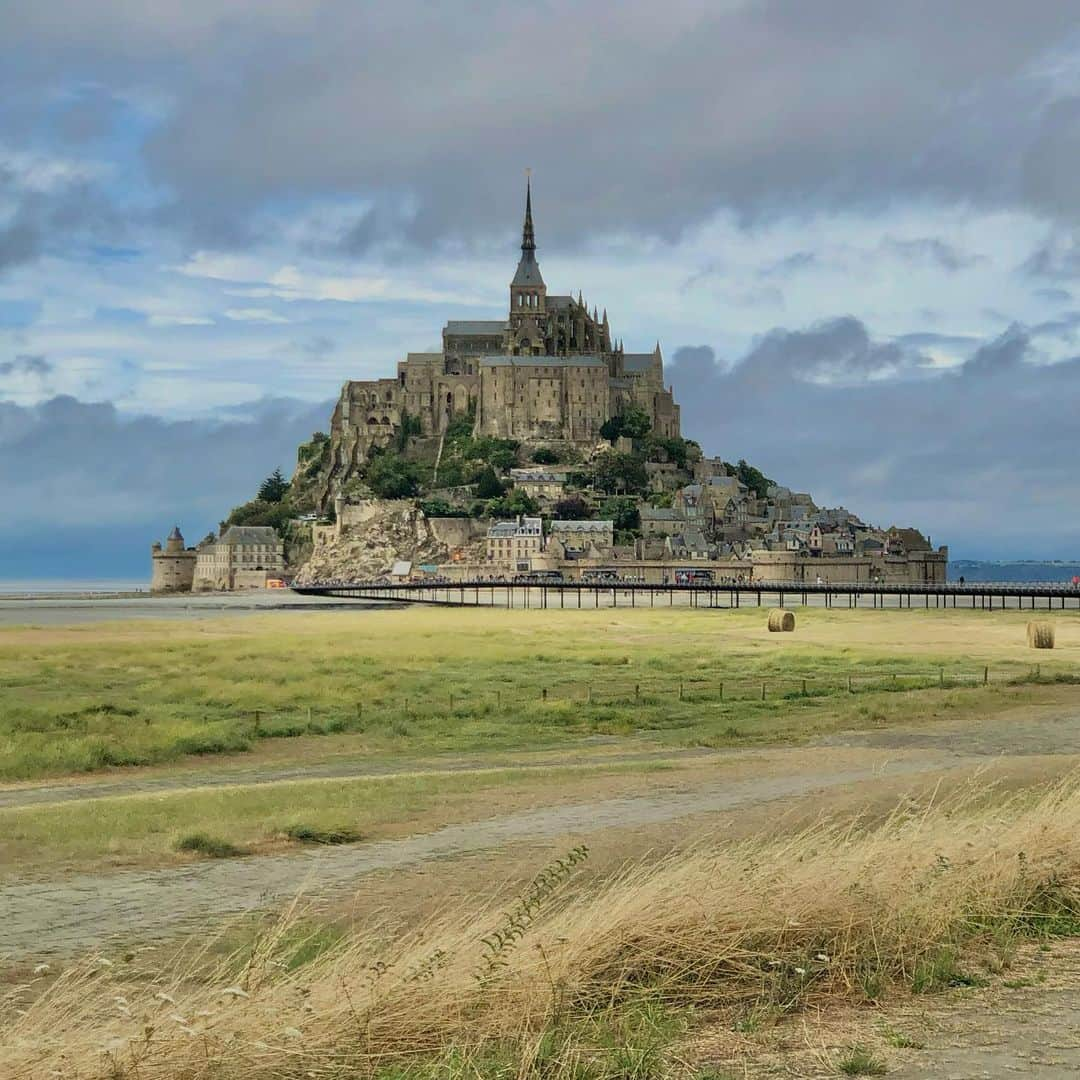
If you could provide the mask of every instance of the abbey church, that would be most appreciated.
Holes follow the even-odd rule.
[[[549,294],[537,258],[530,189],[527,185],[520,260],[509,286],[508,316],[492,321],[450,321],[443,327],[441,352],[409,353],[398,365],[396,378],[346,382],[334,412],[331,433],[334,459],[329,464],[330,479],[347,477],[366,460],[372,447],[386,447],[403,434],[438,438],[455,418],[473,417],[474,434],[537,443],[597,444],[602,424],[631,404],[647,412],[657,436],[680,436],[679,409],[664,382],[663,360],[658,343],[651,353],[628,353],[613,339],[606,310],[600,315],[579,296]]]

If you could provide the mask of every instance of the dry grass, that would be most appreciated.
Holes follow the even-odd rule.
[[[1040,649],[1053,649],[1055,644],[1055,629],[1053,623],[1042,621],[1030,621],[1027,625],[1027,640],[1029,648]]]
[[[548,869],[507,913],[483,908],[451,911],[403,936],[388,937],[375,925],[342,937],[305,942],[295,910],[239,953],[211,966],[206,945],[171,962],[91,958],[56,977],[41,975],[45,989],[0,1029],[0,1067],[7,1075],[133,1078],[426,1077],[673,1075],[688,1068],[674,1049],[679,1025],[656,1017],[690,1016],[697,1007],[790,1011],[811,998],[878,999],[898,984],[923,993],[976,980],[974,964],[1004,965],[1022,935],[1080,933],[1080,792],[1074,779],[1047,792],[989,804],[978,787],[945,805],[903,806],[876,829],[823,824],[790,837],[702,849],[648,865],[634,864],[604,882],[589,882],[580,865]],[[613,1064],[631,1053],[640,1067]]]

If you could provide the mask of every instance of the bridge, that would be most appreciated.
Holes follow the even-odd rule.
[[[982,610],[1080,610],[1080,588],[1067,583],[937,583],[917,584],[766,582],[707,584],[647,584],[638,582],[420,581],[395,583],[334,582],[291,587],[297,594],[371,601],[452,606],[558,609],[673,607],[736,609],[747,607],[808,605],[847,609],[885,609],[938,608]]]

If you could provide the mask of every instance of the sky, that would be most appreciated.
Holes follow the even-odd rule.
[[[177,523],[194,543],[277,466],[291,471],[297,444],[328,424],[333,400],[345,379],[387,376],[407,351],[437,348],[446,318],[500,318],[518,254],[525,168],[532,170],[538,255],[548,287],[604,307],[629,352],[661,345],[688,436],[730,461],[744,457],[781,482],[882,525],[916,525],[961,558],[1080,557],[1080,183],[1080,25],[1073,0],[909,0],[901,5],[849,0],[713,0],[707,2],[361,3],[350,0],[94,0],[81,4],[0,0],[0,536],[0,577],[147,576],[149,543]]]

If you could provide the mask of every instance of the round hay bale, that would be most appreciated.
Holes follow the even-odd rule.
[[[768,621],[768,630],[771,632],[793,632],[795,628],[795,617],[793,612],[782,609],[774,609],[769,612]]]
[[[1040,649],[1053,649],[1055,644],[1055,632],[1053,623],[1038,621],[1027,622],[1027,640],[1029,648]]]

